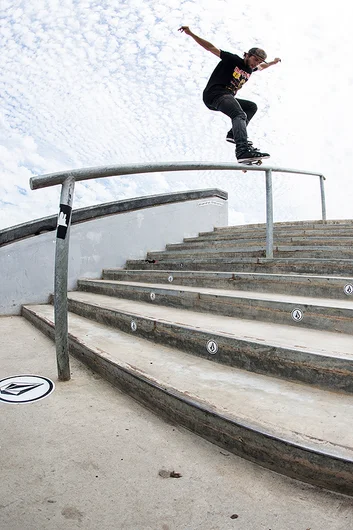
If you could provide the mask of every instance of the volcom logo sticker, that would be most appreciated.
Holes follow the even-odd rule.
[[[53,392],[55,385],[50,379],[39,376],[29,375],[22,375],[10,377],[0,380],[0,402],[20,404],[18,403],[28,403],[40,400],[46,397]]]

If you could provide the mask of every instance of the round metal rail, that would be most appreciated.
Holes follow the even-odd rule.
[[[266,179],[266,258],[273,259],[273,201],[272,172],[297,174],[320,177],[320,184],[322,215],[322,220],[326,221],[326,211],[324,185],[325,175],[316,172],[268,166],[252,166],[234,163],[230,164],[205,162],[168,162],[156,164],[135,164],[94,167],[71,170],[32,177],[29,182],[32,190],[58,185],[62,185],[59,210],[56,243],[54,293],[55,331],[56,353],[57,357],[58,375],[59,380],[66,381],[70,379],[70,370],[68,350],[67,284],[68,268],[69,239],[72,207],[74,193],[75,181],[81,181],[116,176],[162,172],[213,170],[224,171],[260,171],[265,173]]]

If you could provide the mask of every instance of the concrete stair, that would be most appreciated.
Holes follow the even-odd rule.
[[[211,310],[213,314],[280,323],[294,326],[348,333],[353,333],[353,304],[349,301],[288,295],[245,291],[227,290],[207,288],[168,286],[156,283],[152,284],[133,282],[126,282],[99,280],[81,280],[78,284],[80,290],[155,304],[199,311],[207,313]],[[298,322],[293,319],[292,312],[298,309],[302,312],[302,319]]]
[[[149,252],[144,260],[128,260],[127,269],[179,270],[222,271],[281,273],[320,274],[347,276],[352,276],[353,252],[349,242],[353,235],[353,221],[341,221],[286,223],[278,223],[274,225],[274,259],[265,259],[266,241],[266,229],[264,225],[248,225],[244,227],[236,227],[216,228],[213,232],[201,233],[199,237],[185,239],[183,243],[178,245],[168,245],[166,252]]]
[[[338,257],[334,259],[288,258],[287,259],[281,258],[271,259],[251,257],[223,257],[215,255],[211,257],[203,256],[195,256],[181,259],[163,256],[158,260],[149,258],[145,260],[128,260],[126,265],[128,269],[142,270],[161,270],[176,271],[180,270],[209,271],[220,271],[255,272],[253,273],[263,272],[275,274],[308,274],[315,275],[320,274],[338,276],[351,276],[353,269],[353,259],[339,259]]]
[[[252,245],[246,237],[264,238],[264,226],[229,227],[188,239],[182,245],[169,245],[165,252],[151,252],[145,260],[127,262],[126,269],[106,269],[101,280],[80,279],[77,291],[68,293],[70,351],[109,380],[150,408],[228,450],[278,472],[337,492],[353,495],[353,432],[350,428],[353,410],[353,297],[350,287],[353,283],[353,259],[341,258],[350,252],[347,240],[353,233],[353,222],[337,221],[324,225],[319,222],[275,224],[275,236],[280,235],[284,247],[288,247],[284,236],[301,238],[300,244],[293,247],[306,255],[300,258],[254,259],[250,262],[243,256]],[[54,337],[53,306],[49,305],[23,306],[23,315],[49,336]],[[169,268],[166,264],[176,263],[185,250],[188,259],[182,258],[183,270]],[[214,259],[224,245],[239,249],[239,258],[230,250]],[[320,259],[310,256],[310,247],[315,255],[322,239]],[[204,270],[199,270],[202,264],[209,264]],[[240,264],[250,266],[245,272]]]

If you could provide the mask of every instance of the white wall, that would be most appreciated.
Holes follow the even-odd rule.
[[[228,226],[228,201],[216,197],[208,198],[169,204],[99,218],[72,225],[70,237],[69,272],[68,290],[75,289],[77,280],[82,277],[91,278],[101,278],[102,268],[123,267],[127,259],[140,259],[145,257],[148,251],[164,250],[166,244],[182,242],[183,238],[195,236],[202,231],[210,231],[216,226]],[[56,232],[52,231],[8,244],[0,248],[0,270],[1,274],[0,297],[0,315],[20,314],[21,304],[36,303],[47,303],[49,294],[53,293]]]

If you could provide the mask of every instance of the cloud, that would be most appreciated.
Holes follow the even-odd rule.
[[[2,1],[1,107],[0,228],[58,212],[59,188],[31,191],[28,184],[30,176],[73,168],[132,163],[174,161],[235,161],[233,147],[224,140],[230,124],[226,116],[207,110],[202,101],[202,91],[218,60],[176,29],[182,24],[188,24],[198,34],[221,48],[240,55],[252,45],[262,45],[271,57],[282,56],[282,63],[253,76],[238,96],[258,102],[259,110],[249,128],[249,135],[258,147],[271,153],[271,163],[278,166],[321,171],[326,175],[327,208],[330,218],[352,217],[353,188],[351,175],[352,155],[350,136],[353,115],[351,97],[353,78],[345,51],[350,49],[350,7],[346,5],[344,18],[338,5],[320,5],[320,10],[309,2],[299,2],[289,17],[287,4],[273,0],[264,3],[257,0],[236,5],[228,0],[180,1],[172,0],[166,5],[149,0],[109,1],[39,0],[35,3]],[[119,177],[77,184],[74,203],[75,207],[131,197],[204,187],[220,187],[229,192],[231,219],[252,222],[264,222],[264,177],[257,173],[207,172]],[[276,221],[321,217],[319,181],[311,177],[276,175],[274,179]]]

